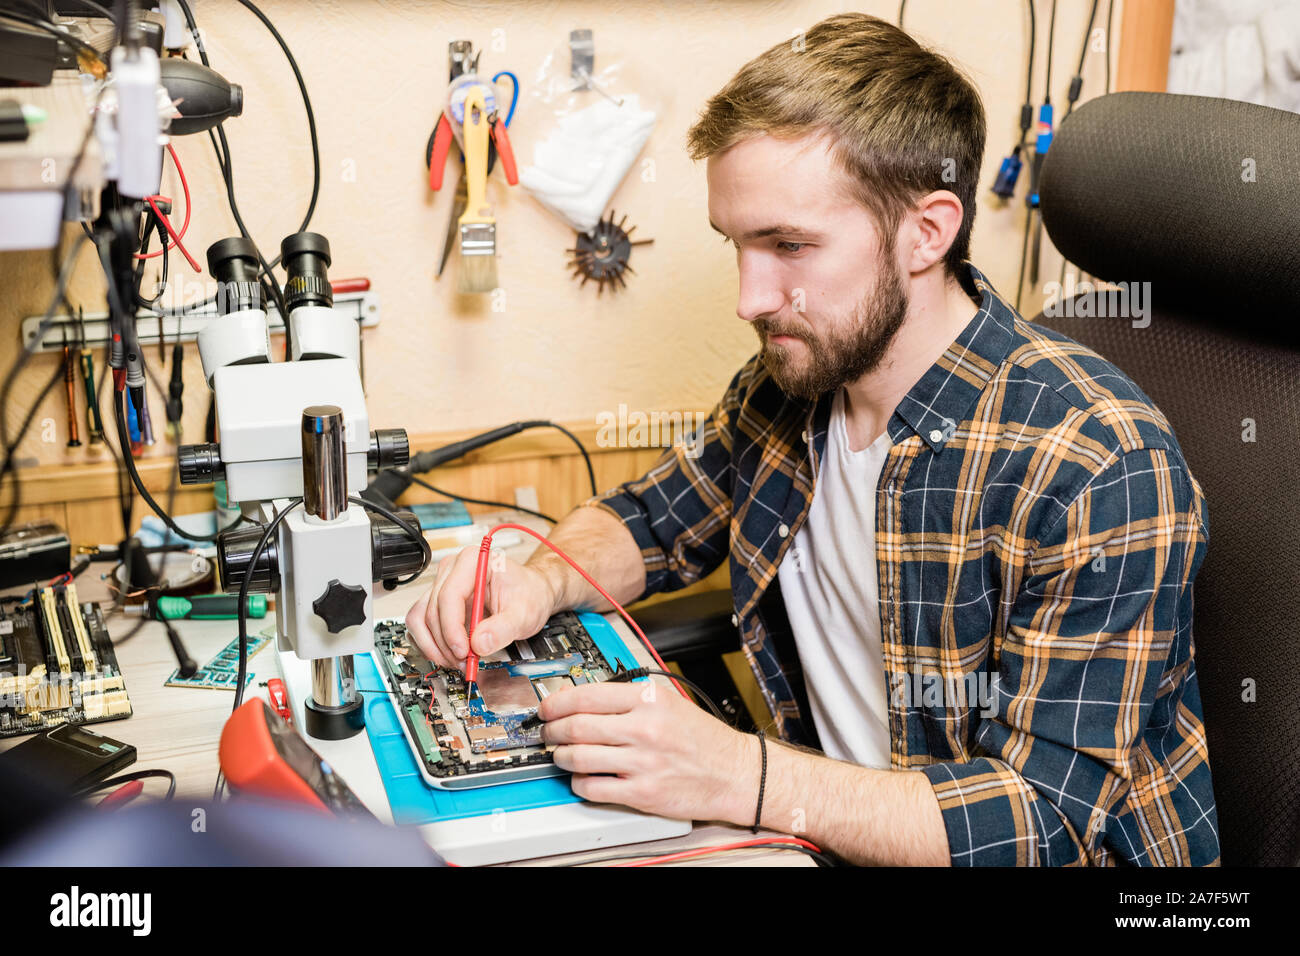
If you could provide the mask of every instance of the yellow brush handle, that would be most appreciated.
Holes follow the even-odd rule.
[[[465,211],[459,221],[460,225],[479,223],[495,223],[493,211],[486,201],[486,192],[489,127],[483,88],[475,85],[468,91],[464,105],[463,135],[465,160],[465,180],[467,187],[467,202]]]

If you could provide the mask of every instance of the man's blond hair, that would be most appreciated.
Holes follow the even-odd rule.
[[[962,224],[945,256],[945,270],[954,277],[968,256],[986,129],[983,105],[973,84],[947,59],[926,49],[893,24],[868,15],[847,13],[827,18],[792,40],[777,44],[742,67],[727,85],[710,100],[688,135],[688,149],[694,160],[710,157],[760,133],[786,139],[819,132],[828,134],[833,155],[851,180],[855,198],[872,213],[890,243],[903,214],[925,193],[946,189],[959,197],[964,211]]]

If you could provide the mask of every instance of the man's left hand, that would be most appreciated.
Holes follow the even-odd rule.
[[[553,757],[557,766],[572,772],[573,792],[592,802],[615,803],[670,818],[751,823],[757,798],[760,759],[758,741],[725,725],[666,684],[644,681],[629,683],[583,684],[557,692],[541,702],[538,713],[544,721],[543,742],[555,746]]]

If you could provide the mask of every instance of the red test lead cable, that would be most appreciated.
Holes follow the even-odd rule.
[[[143,782],[139,780],[133,780],[116,789],[99,801],[98,807],[108,809],[115,809],[128,803],[139,795],[143,790]]]
[[[473,696],[472,692],[477,679],[479,660],[472,647],[472,637],[483,618],[483,601],[486,583],[492,535],[506,524],[490,530],[482,540],[476,566],[474,588],[470,612],[470,624],[467,634],[470,639],[467,654],[464,675],[467,686],[467,699]]]
[[[761,846],[783,845],[791,847],[802,847],[819,854],[823,851],[811,842],[795,837],[761,837],[752,840],[704,847],[634,861],[611,864],[615,868],[636,868],[683,860],[729,850],[738,850],[750,847]],[[590,863],[599,864],[601,860],[594,860]]]
[[[191,254],[186,250],[181,241],[187,230],[190,221],[191,203],[189,188],[183,169],[172,145],[168,144],[166,148],[171,156],[182,185],[186,204],[185,218],[179,232],[174,229],[168,219],[159,210],[154,201],[158,198],[170,203],[170,198],[157,194],[145,198],[173,240],[164,248],[151,253],[134,255],[134,259],[151,259],[161,255],[173,248],[179,248],[182,253],[195,271],[201,273],[201,268]]]
[[[499,531],[508,529],[521,531],[535,538],[572,567],[615,608],[636,634],[661,670],[669,670],[641,629],[625,609],[579,565],[544,536],[529,527],[515,523],[503,523],[491,529],[483,538],[476,568],[475,585],[472,598],[470,628],[468,632],[471,640],[482,618],[484,596],[492,536]],[[479,660],[470,646],[466,657],[465,678],[467,685],[476,682]],[[683,697],[691,698],[677,681],[673,679],[673,685]]]

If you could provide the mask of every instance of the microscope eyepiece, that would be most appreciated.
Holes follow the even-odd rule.
[[[218,283],[217,298],[217,310],[220,315],[228,315],[239,311],[263,309],[262,292],[258,281],[259,265],[256,247],[251,240],[239,236],[221,240],[211,245],[207,251],[209,270]]]
[[[284,290],[286,309],[291,312],[300,305],[333,306],[333,295],[327,273],[331,260],[328,240],[322,235],[310,232],[301,232],[286,237],[281,244],[282,260],[288,275]]]

